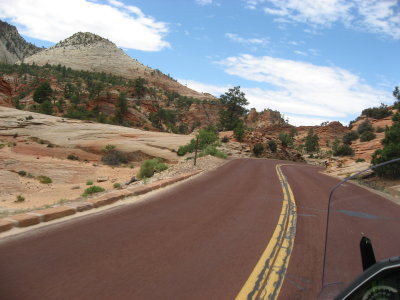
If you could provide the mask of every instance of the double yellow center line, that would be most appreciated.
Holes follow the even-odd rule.
[[[260,258],[245,284],[237,296],[235,300],[272,299],[277,299],[280,291],[289,262],[294,243],[296,228],[297,217],[295,200],[291,189],[281,169],[281,165],[277,165],[276,170],[280,183],[281,183],[284,197],[280,217],[278,223],[271,239],[267,247]]]

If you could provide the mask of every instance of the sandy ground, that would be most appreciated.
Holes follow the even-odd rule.
[[[4,215],[11,211],[43,207],[64,201],[78,198],[88,186],[88,181],[107,190],[113,189],[115,183],[124,184],[136,175],[142,161],[149,158],[159,157],[172,164],[176,164],[180,159],[174,151],[180,146],[188,143],[193,136],[144,131],[137,129],[62,118],[33,113],[0,106],[0,216]],[[130,162],[124,166],[118,167],[107,166],[101,163],[102,150],[109,143],[130,156]],[[53,183],[47,184],[40,183],[37,177],[42,175],[50,177]],[[79,161],[66,159],[70,154],[79,157]],[[15,202],[19,195],[26,199],[21,202]],[[19,175],[19,171],[24,171],[26,176]]]
[[[110,167],[94,161],[99,159],[99,156],[91,157],[93,162],[87,161],[74,161],[66,159],[67,154],[71,149],[55,148],[48,148],[44,145],[36,144],[33,142],[26,142],[22,143],[15,138],[16,146],[6,146],[0,149],[0,211],[6,209],[19,209],[35,207],[40,207],[53,204],[57,202],[78,198],[88,186],[87,181],[92,181],[94,185],[100,186],[106,189],[112,189],[114,183],[118,183],[123,184],[136,174],[139,168],[137,164],[131,164],[126,167]],[[44,184],[40,183],[37,177],[43,175],[51,178],[52,183],[48,184]],[[18,195],[24,196],[25,201],[21,202],[15,202]],[[21,171],[25,171],[27,175],[22,177],[17,173]],[[35,155],[29,154],[34,150]],[[78,150],[77,152],[72,151],[77,154],[81,154]],[[88,158],[91,156],[89,152]],[[96,182],[99,180],[103,182]]]

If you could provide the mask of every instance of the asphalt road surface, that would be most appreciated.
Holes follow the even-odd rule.
[[[327,196],[331,187],[339,181],[318,173],[319,168],[305,165],[271,160],[251,159],[239,159],[230,162],[219,168],[160,193],[139,204],[125,205],[105,211],[28,231],[22,234],[4,238],[0,242],[0,299],[175,299],[217,299],[261,299],[271,296],[281,299],[316,299],[321,288],[323,249],[325,234]],[[370,193],[360,190],[368,195],[362,207],[371,207],[379,218],[375,219],[367,218],[360,212],[360,207],[346,202],[337,204],[335,213],[343,224],[339,226],[332,226],[332,237],[342,238],[343,231],[348,232],[345,222],[353,222],[354,227],[344,241],[350,245],[360,234],[359,230],[365,222],[378,222],[384,228],[388,217],[394,220],[400,213],[397,205],[383,199],[377,208],[367,201]],[[400,247],[399,242],[388,243],[384,237],[381,256],[391,255]],[[360,271],[357,263],[350,263],[349,280]],[[347,192],[354,194],[359,188],[349,185]],[[359,254],[349,250],[349,262]],[[327,275],[328,280],[336,280],[334,272]],[[373,223],[368,223],[373,232],[377,232]],[[330,265],[339,256],[331,255]],[[394,234],[397,229],[389,229],[388,235]]]

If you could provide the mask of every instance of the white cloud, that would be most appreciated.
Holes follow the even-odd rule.
[[[360,113],[365,108],[378,105],[382,102],[391,103],[392,101],[390,93],[376,89],[364,83],[360,77],[346,70],[336,67],[319,66],[308,63],[282,59],[267,56],[259,57],[248,55],[242,55],[235,57],[230,57],[218,62],[228,74],[238,76],[247,80],[259,83],[259,87],[248,88],[241,87],[250,103],[249,107],[254,107],[259,111],[269,108],[279,111],[287,116],[292,124],[299,125],[319,124],[324,121],[331,121],[338,120],[344,123],[348,122]],[[211,93],[217,97],[227,91],[232,86],[220,86],[210,85],[188,80],[179,80],[195,90]]]
[[[182,79],[178,79],[178,82],[190,88],[199,92],[205,93],[209,93],[215,96],[215,97],[219,97],[220,95],[225,93],[229,88],[233,87],[229,85],[224,86],[220,86],[207,84],[192,80]]]
[[[244,38],[239,36],[239,35],[231,33],[227,33],[224,35],[232,41],[243,45],[247,45],[266,46],[268,43],[268,39],[264,38]]]
[[[363,83],[361,78],[344,69],[333,67],[319,66],[308,63],[282,59],[267,56],[259,57],[248,55],[243,55],[236,57],[229,57],[219,62],[228,74],[235,75],[245,79],[273,86],[276,90],[260,91],[258,102],[274,103],[282,111],[288,113],[328,117],[345,118],[348,114],[360,112],[363,108],[374,105],[388,97],[385,92],[377,90]]]
[[[339,21],[348,27],[389,36],[395,39],[400,39],[400,8],[398,0],[325,0],[321,1],[309,0],[288,0],[284,1],[278,0],[245,0],[248,8],[253,9],[260,7],[267,14],[275,16],[275,20],[279,22],[301,22],[316,27],[329,27]]]
[[[196,0],[196,3],[202,6],[208,5],[213,3],[213,0]]]
[[[156,21],[151,17],[144,14],[138,7],[127,5],[120,1],[114,0],[107,0],[107,4],[103,4],[86,0],[71,0],[65,1],[43,0],[14,0],[12,1],[2,1],[0,8],[0,18],[10,20],[16,24],[21,33],[30,37],[55,43],[79,31],[86,31],[95,33],[116,43],[119,47],[147,51],[158,51],[170,45],[164,39],[164,35],[169,31],[166,23]]]

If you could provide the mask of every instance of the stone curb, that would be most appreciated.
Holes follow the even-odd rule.
[[[0,233],[7,231],[15,227],[26,227],[72,215],[76,213],[108,205],[116,202],[121,199],[131,196],[138,196],[161,188],[189,178],[202,172],[201,170],[190,173],[185,173],[176,177],[164,179],[150,183],[144,186],[127,188],[122,190],[113,191],[95,198],[88,199],[87,202],[74,204],[72,203],[67,205],[54,207],[11,216],[4,219],[0,219]]]

